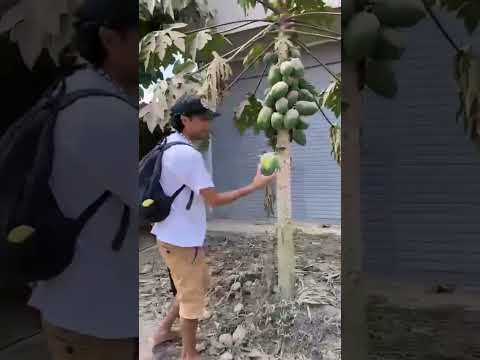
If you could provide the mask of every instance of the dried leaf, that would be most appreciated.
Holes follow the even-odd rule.
[[[226,86],[226,81],[232,76],[233,72],[230,66],[224,58],[220,56],[217,52],[213,52],[214,60],[210,64],[207,69],[206,80],[203,87],[201,91],[202,96],[207,100],[208,104],[211,109],[215,110],[217,105],[222,99],[222,92]]]

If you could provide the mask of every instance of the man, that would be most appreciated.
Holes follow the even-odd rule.
[[[132,104],[113,97],[95,96],[81,99],[59,112],[54,133],[54,158],[50,186],[64,215],[75,218],[102,193],[108,190],[113,194],[86,225],[77,239],[77,245],[73,261],[63,273],[51,280],[38,283],[29,303],[40,311],[53,360],[73,359],[98,360],[138,360],[138,233],[135,216],[131,216],[122,248],[118,251],[112,251],[112,241],[118,228],[125,204],[132,209],[137,209],[138,158],[138,111],[134,105],[138,103],[138,0],[86,0],[79,11],[75,27],[77,51],[90,65],[75,72],[66,79],[66,93],[82,89],[100,89],[131,99]]]
[[[182,360],[196,360],[201,359],[195,347],[198,321],[204,313],[205,297],[209,284],[209,275],[203,248],[207,228],[205,204],[213,208],[231,203],[265,187],[275,176],[265,177],[258,171],[252,182],[245,187],[228,192],[220,193],[215,189],[212,179],[206,168],[201,153],[189,146],[177,145],[165,151],[162,164],[162,173],[160,182],[167,195],[171,195],[183,185],[187,186],[174,201],[171,213],[167,219],[154,225],[152,232],[157,238],[161,255],[168,267],[172,282],[173,292],[176,298],[169,312],[154,335],[153,340],[155,345],[173,339],[172,326],[177,317],[181,317],[181,329],[183,345]],[[177,131],[167,138],[167,142],[178,141],[188,143],[204,139],[209,135],[210,120],[219,115],[209,110],[199,97],[188,96],[179,100],[171,110],[172,114],[171,125]],[[195,194],[190,209],[186,207],[191,195],[191,190]]]

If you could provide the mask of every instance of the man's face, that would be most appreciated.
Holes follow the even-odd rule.
[[[188,116],[182,116],[182,121],[184,125],[184,132],[193,140],[202,140],[208,138],[210,130],[210,125],[211,117],[207,115],[192,115]]]

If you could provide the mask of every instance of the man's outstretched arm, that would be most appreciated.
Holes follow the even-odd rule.
[[[275,175],[269,176],[263,176],[258,168],[256,175],[250,184],[246,186],[232,191],[224,192],[217,192],[215,188],[209,188],[201,189],[200,193],[208,205],[213,208],[230,204],[241,198],[242,198],[254,192],[263,188],[275,178]]]

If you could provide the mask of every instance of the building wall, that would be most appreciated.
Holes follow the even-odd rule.
[[[467,289],[480,286],[480,269],[478,265],[480,254],[480,195],[480,155],[465,136],[461,125],[456,124],[455,117],[459,105],[453,78],[453,62],[454,52],[431,21],[424,21],[413,30],[408,32],[408,50],[396,69],[400,91],[395,101],[389,101],[368,93],[366,97],[366,111],[362,120],[362,191],[363,239],[365,243],[366,270],[374,275],[382,274],[391,278],[410,279],[428,284],[452,280],[463,284]],[[470,41],[467,37],[462,23],[452,16],[444,16],[443,21],[451,35],[461,44]],[[480,45],[478,40],[475,47]]]
[[[316,221],[334,224],[340,224],[340,168],[330,155],[329,126],[320,114],[310,117],[311,125],[307,133],[307,147],[302,147],[295,144],[293,148],[293,218],[302,221]],[[261,151],[269,151],[264,135],[254,135],[251,130],[241,136],[234,125],[233,118],[235,109],[245,97],[246,92],[253,91],[258,81],[258,74],[253,73],[247,75],[235,85],[231,93],[223,102],[219,110],[223,116],[216,119],[213,128],[213,172],[216,185],[221,191],[230,190],[248,184],[254,175]],[[215,209],[214,213],[217,218],[261,220],[266,217],[263,205],[264,193],[258,192],[229,206]],[[306,70],[306,78],[312,82],[320,89],[326,88],[330,81],[330,75],[309,58],[303,59],[307,67],[314,66]],[[316,56],[326,63],[335,63],[330,66],[333,71],[340,72],[340,50],[337,45],[328,44],[315,49]],[[265,78],[258,93],[262,98],[266,83]],[[333,114],[328,113],[329,117],[334,120]]]

